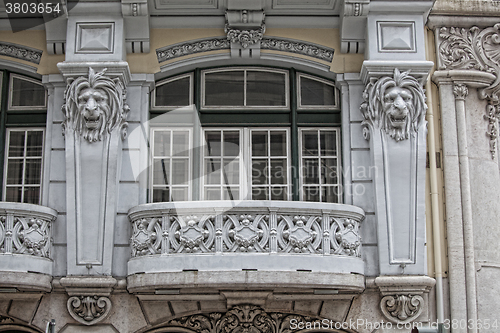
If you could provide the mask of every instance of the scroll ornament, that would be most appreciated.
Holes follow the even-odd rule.
[[[126,130],[128,125],[126,118],[130,108],[125,102],[126,96],[126,91],[122,83],[118,78],[114,79],[105,76],[106,69],[97,73],[90,67],[88,77],[80,77],[68,80],[68,85],[65,92],[65,103],[62,108],[65,118],[63,125],[63,135],[71,131],[80,134],[83,138],[91,143],[102,140],[104,135],[109,134],[118,127],[123,140],[126,138]]]
[[[91,296],[86,295],[82,296],[73,296],[68,299],[67,304],[67,308],[70,315],[77,321],[83,324],[88,325],[92,325],[97,323],[105,319],[108,315],[111,309],[112,304],[109,298],[105,296]]]
[[[395,323],[404,324],[414,321],[422,313],[424,304],[424,300],[422,296],[418,295],[404,294],[400,294],[396,295],[389,295],[385,296],[381,299],[380,306],[382,312],[386,318]]]
[[[420,127],[425,121],[425,114],[427,107],[425,103],[425,94],[424,90],[419,82],[407,72],[402,73],[396,68],[392,77],[388,76],[377,78],[372,78],[366,87],[363,93],[364,102],[362,103],[360,108],[364,118],[362,124],[364,127],[363,131],[365,139],[369,140],[369,127],[373,130],[382,130],[395,140],[400,141],[408,139],[411,133],[416,133]]]

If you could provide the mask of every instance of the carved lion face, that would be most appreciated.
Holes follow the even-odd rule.
[[[404,88],[397,87],[393,87],[386,90],[383,99],[383,110],[385,115],[386,129],[390,131],[391,137],[393,133],[397,142],[406,136],[405,132],[410,120],[413,108],[413,97],[410,91]]]
[[[108,116],[109,111],[108,96],[104,90],[91,88],[87,88],[82,90],[78,98],[78,110],[83,122],[84,130],[88,131],[93,138],[97,133],[102,133],[104,125]]]

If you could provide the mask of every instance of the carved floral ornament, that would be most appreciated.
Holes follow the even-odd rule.
[[[403,324],[408,323],[413,321],[419,317],[423,310],[424,305],[424,301],[423,297],[419,295],[405,294],[397,294],[395,295],[389,295],[385,296],[381,299],[380,306],[382,312],[386,318],[395,323],[399,323]]]
[[[496,79],[486,88],[479,89],[479,97],[488,101],[485,118],[488,122],[488,130],[485,135],[489,138],[491,156],[494,158],[496,153],[496,143],[498,136],[497,125],[500,113],[499,109],[500,99],[500,24],[495,24],[494,26],[483,29],[476,27],[469,28],[443,27],[439,30],[439,49],[440,70],[451,70],[455,69],[466,70],[475,70],[490,73],[496,76]],[[461,99],[461,95],[457,94],[456,87],[454,91],[456,99]]]
[[[105,319],[108,315],[111,309],[112,304],[109,298],[105,296],[98,296],[96,295],[92,296],[86,295],[81,296],[73,296],[68,299],[67,304],[67,308],[70,315],[77,321],[83,324],[88,325],[92,325],[97,323]]]
[[[106,134],[110,134],[113,130],[118,129],[121,133],[122,139],[125,139],[127,126],[126,117],[130,109],[125,102],[126,96],[126,89],[118,78],[114,79],[105,76],[106,69],[97,73],[90,67],[88,77],[79,77],[75,79],[69,79],[65,94],[65,103],[62,108],[65,118],[63,125],[63,134],[67,134],[71,132],[75,132],[91,143],[97,141],[101,141]]]
[[[227,35],[228,40],[233,43],[238,43],[245,49],[252,45],[256,44],[262,40],[265,29],[265,25],[263,24],[257,29],[239,30],[241,29],[231,28],[227,23],[224,30]]]
[[[362,103],[360,108],[364,118],[362,124],[364,128],[363,132],[366,139],[369,140],[369,128],[373,130],[382,130],[395,140],[400,141],[408,139],[410,134],[416,133],[421,126],[425,123],[425,114],[427,107],[425,103],[425,92],[420,83],[409,72],[401,72],[396,68],[392,77],[388,76],[377,78],[372,78],[366,87],[363,93],[364,102]]]

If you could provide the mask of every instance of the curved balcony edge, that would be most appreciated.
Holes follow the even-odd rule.
[[[33,274],[39,273],[51,277],[52,276],[53,262],[51,258],[52,244],[52,224],[58,216],[57,211],[51,208],[39,205],[22,203],[4,202],[0,202],[0,274],[18,273]],[[43,278],[40,283],[44,286],[40,289],[47,290],[46,283]],[[38,285],[35,277],[33,286]],[[48,283],[48,290],[50,290],[50,280]]]
[[[52,275],[28,272],[0,271],[0,288],[11,289],[18,289],[12,291],[27,292],[50,292],[52,289],[52,285],[51,283],[53,278]]]
[[[232,289],[253,290],[281,290],[285,288],[312,292],[319,289],[336,290],[340,293],[362,293],[365,288],[365,276],[357,274],[336,274],[321,272],[288,272],[266,271],[187,271],[182,272],[144,273],[135,274],[127,276],[127,288],[130,293],[154,293],[161,294],[163,290],[179,290],[184,289],[195,288],[206,288],[222,290],[230,285]]]

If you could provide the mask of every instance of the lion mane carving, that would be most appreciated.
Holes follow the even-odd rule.
[[[65,92],[65,103],[62,108],[63,113],[65,113],[65,120],[63,123],[63,134],[70,130],[74,130],[91,143],[97,141],[101,141],[106,132],[111,133],[115,128],[119,128],[123,139],[125,139],[127,124],[126,119],[129,108],[125,101],[126,92],[121,82],[117,79],[112,79],[105,76],[106,69],[97,73],[90,67],[88,77],[79,77],[73,80],[68,80],[68,85]]]
[[[364,117],[362,124],[365,128],[365,138],[368,139],[367,126],[372,125],[374,129],[383,129],[389,136],[397,141],[408,139],[410,132],[416,132],[420,126],[424,121],[425,114],[427,107],[425,103],[425,93],[420,83],[413,77],[409,75],[409,71],[401,73],[398,69],[395,69],[393,77],[386,76],[378,79],[373,79],[366,87],[363,93],[363,97],[364,101],[361,105],[360,109]]]

